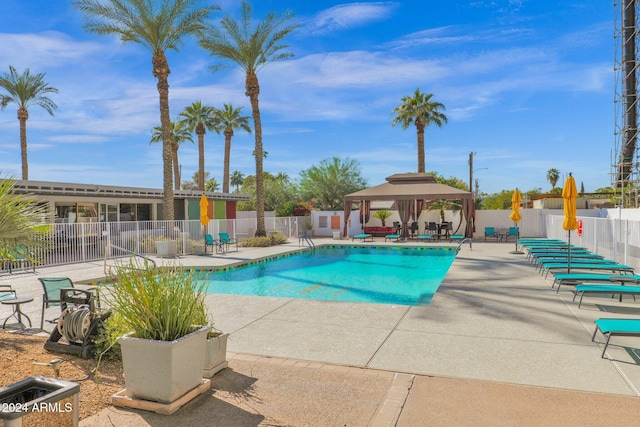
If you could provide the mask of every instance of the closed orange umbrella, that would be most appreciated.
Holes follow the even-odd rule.
[[[210,220],[208,216],[208,207],[209,203],[204,193],[201,197],[199,204],[200,206],[200,221],[203,226],[209,225],[208,224]]]
[[[568,253],[567,272],[570,273],[571,267],[571,245],[570,241],[571,235],[571,230],[577,229],[578,227],[576,208],[576,201],[578,194],[574,178],[570,172],[563,188],[562,196],[564,200],[564,214],[563,229],[568,230]]]

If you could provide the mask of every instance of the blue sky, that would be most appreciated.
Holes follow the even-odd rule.
[[[425,0],[366,2],[255,0],[254,18],[261,19],[269,12],[293,11],[300,26],[287,40],[294,58],[270,64],[259,72],[266,172],[284,172],[296,180],[300,171],[333,156],[357,160],[369,185],[381,184],[387,175],[417,171],[416,128],[391,127],[391,111],[418,88],[445,105],[449,123],[440,128],[428,127],[425,134],[426,169],[448,177],[469,180],[468,153],[475,152],[474,168],[481,192],[492,193],[507,189],[550,189],[545,173],[552,167],[561,171],[561,182],[570,171],[588,192],[611,184],[611,165],[615,145],[613,7],[609,1],[556,0]],[[52,118],[43,109],[32,107],[27,124],[30,180],[162,188],[161,146],[149,143],[152,127],[159,125],[158,95],[151,71],[151,54],[144,47],[84,32],[82,15],[65,1],[35,0],[1,0],[0,5],[0,72],[6,73],[12,64],[19,72],[46,73],[46,81],[60,92],[51,96],[59,107]],[[250,105],[244,93],[244,74],[234,67],[213,74],[208,67],[216,61],[193,40],[186,40],[179,53],[168,52],[171,118],[197,99],[216,107],[229,102],[251,115]],[[21,177],[18,121],[14,104],[0,111],[0,172]],[[231,169],[254,175],[253,136],[237,131],[232,143]],[[224,136],[209,132],[205,137],[206,170],[222,182]],[[178,150],[184,181],[197,170],[197,144],[186,143]],[[241,0],[214,1],[222,10],[211,15],[214,21],[228,14],[239,18]]]

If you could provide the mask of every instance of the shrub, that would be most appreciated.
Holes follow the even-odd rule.
[[[239,247],[267,247],[287,243],[287,237],[278,232],[274,232],[274,233],[268,236],[257,237],[253,237],[241,239],[237,242]]]

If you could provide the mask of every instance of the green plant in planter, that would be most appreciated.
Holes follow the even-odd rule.
[[[211,324],[204,300],[204,283],[199,273],[187,271],[182,267],[165,266],[156,268],[145,260],[143,264],[133,259],[127,264],[120,264],[116,266],[113,280],[117,283],[109,289],[109,295],[105,298],[113,311],[137,338],[165,341],[173,341],[191,333],[203,326]]]
[[[387,218],[388,218],[393,215],[392,214],[389,210],[385,209],[381,209],[377,211],[372,215],[375,218],[380,219],[382,223],[382,226],[386,226],[385,222]]]

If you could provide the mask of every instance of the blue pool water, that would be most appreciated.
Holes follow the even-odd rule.
[[[206,273],[207,293],[234,294],[356,302],[363,302],[408,305],[426,305],[430,302],[455,258],[456,251],[452,248],[345,247],[341,246],[331,246],[225,270]]]

